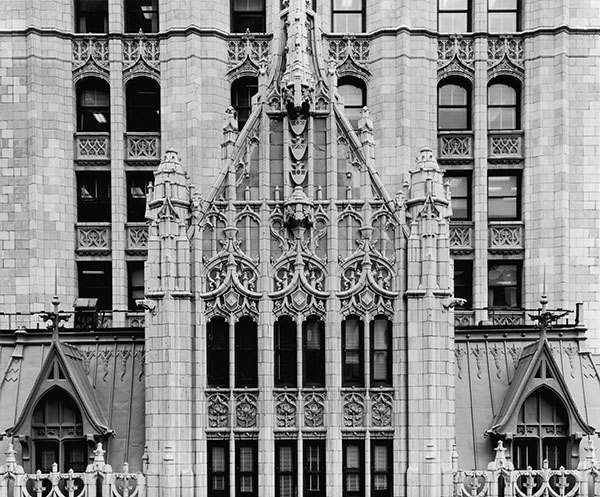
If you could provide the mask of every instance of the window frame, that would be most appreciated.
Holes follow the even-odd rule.
[[[353,87],[359,90],[361,95],[361,101],[360,105],[351,105],[344,101],[344,113],[354,129],[358,129],[358,123],[362,114],[362,110],[367,104],[367,88],[365,82],[359,78],[352,76],[343,76],[339,78],[337,87],[339,95],[341,96],[340,88],[346,86]]]
[[[289,387],[296,388],[297,384],[297,325],[295,320],[290,316],[281,316],[274,322],[274,370],[275,374],[274,383],[275,387]],[[284,333],[292,335],[288,347],[282,347],[282,333]],[[289,370],[286,375],[283,373],[284,369],[281,364],[288,364]]]
[[[470,82],[464,78],[456,77],[450,77],[442,80],[438,83],[437,90],[437,128],[438,132],[471,132],[473,127],[472,111],[472,87]],[[464,109],[465,119],[465,127],[440,127],[441,115],[441,111],[447,109],[455,110],[460,109]],[[464,90],[466,94],[466,103],[458,105],[442,104],[441,101],[441,89],[446,86],[455,86]]]
[[[364,440],[350,439],[342,440],[342,477],[343,497],[364,497],[365,481],[365,461]],[[349,447],[357,447],[359,455],[359,468],[348,468],[348,451]],[[359,480],[358,491],[349,491],[347,487],[347,475],[358,475]]]
[[[256,440],[235,440],[235,466],[236,470],[235,481],[235,493],[236,497],[258,497],[258,446]],[[243,448],[250,448],[252,459],[252,471],[242,471],[240,462],[241,450]],[[252,481],[252,492],[243,492],[241,486],[241,481],[243,477],[249,475]]]
[[[128,282],[127,288],[128,298],[128,309],[131,311],[139,311],[143,309],[135,303],[135,301],[144,297],[145,290],[144,277],[144,261],[138,261],[130,260],[126,262],[127,266]],[[142,282],[141,286],[137,285],[134,286],[133,281],[135,273],[141,271],[142,277]],[[136,297],[136,293],[138,295],[141,289],[141,297]]]
[[[345,387],[358,386],[363,387],[365,382],[364,377],[364,321],[355,315],[348,315],[342,322],[342,386]],[[359,340],[358,349],[348,349],[346,337],[347,331],[347,322],[350,320],[356,320],[358,323],[358,328]],[[347,355],[349,351],[354,352],[358,352],[359,363],[358,364],[358,375],[348,375],[347,370],[348,366]]]
[[[471,0],[466,0],[467,8],[465,9],[446,9],[442,8],[441,4],[444,0],[438,0],[438,33],[448,34],[467,33],[472,31],[472,4]],[[444,14],[462,14],[466,16],[466,29],[463,31],[446,31],[441,29],[441,16]]]
[[[326,493],[326,485],[327,481],[325,441],[316,439],[303,439],[303,469],[304,491],[304,497],[325,497]],[[311,448],[316,448],[319,459],[317,470],[311,470],[311,467],[309,457]],[[316,475],[319,480],[320,486],[319,490],[310,490],[310,481],[312,475]]]
[[[206,324],[207,356],[206,366],[207,385],[212,388],[229,388],[230,383],[229,342],[230,326],[226,319],[220,316],[213,316]],[[215,346],[215,333],[224,334],[224,340],[217,340],[225,345],[222,346]]]
[[[336,1],[340,0],[331,0],[331,29],[333,33],[362,33],[366,32],[366,0],[359,0],[361,5],[360,9],[348,9],[336,8]],[[336,15],[344,15],[347,14],[360,14],[360,30],[352,32],[350,31],[336,31],[335,27],[336,25]]]
[[[520,0],[515,0],[516,8],[506,9],[498,9],[490,8],[490,3],[494,0],[488,0],[487,5],[487,14],[488,32],[492,34],[517,33],[521,31],[521,18],[520,20],[521,9]],[[515,31],[492,31],[491,27],[492,25],[491,19],[494,14],[498,14],[501,13],[514,13]]]
[[[150,171],[126,171],[126,179],[127,217],[127,223],[145,223],[147,190],[148,184],[153,182],[154,174]],[[134,194],[134,190],[136,190],[136,194]],[[137,191],[141,191],[142,195]]]
[[[160,84],[155,80],[147,76],[138,76],[127,82],[125,90],[126,104],[126,133],[160,133],[161,129],[160,122],[161,91]],[[156,102],[149,103],[152,98],[156,98]]]
[[[78,82],[76,86],[76,133],[110,133],[111,125],[110,86],[108,82],[101,78],[93,76],[89,76]],[[105,93],[107,102],[105,105],[90,105],[84,104],[84,92],[93,91],[99,94]],[[100,115],[107,121],[103,123],[97,120]]]
[[[251,33],[266,33],[266,0],[260,0],[262,5],[260,9],[252,10],[246,10],[236,9],[236,0],[231,0],[230,4],[231,20],[230,28],[232,33],[246,33],[246,28],[249,29]],[[262,30],[250,30],[246,23],[239,21],[248,19],[258,19]]]
[[[78,298],[98,298],[97,307],[98,310],[112,310],[112,266],[110,261],[91,260],[93,261],[77,261],[78,287]],[[86,286],[82,287],[82,281],[89,281],[89,277],[83,277],[86,271],[90,274],[96,274],[101,270],[105,276],[106,282],[104,286],[100,285]],[[103,289],[105,293],[95,293],[94,289],[99,291]]]
[[[86,33],[103,34],[108,33],[108,0],[101,0],[97,3],[102,4],[104,8],[98,11],[86,10],[82,10],[80,0],[75,0],[74,7],[74,18],[75,22],[74,31],[77,33]],[[91,30],[87,29],[88,17],[96,18],[99,11],[102,15],[103,28],[99,31]],[[85,26],[82,25],[85,21]]]
[[[392,497],[393,493],[393,440],[381,440],[373,439],[371,442],[371,497]],[[375,454],[376,447],[384,447],[387,459],[386,471],[378,471],[376,467]],[[387,481],[387,489],[383,490],[375,490],[375,477],[380,474],[385,474]]]
[[[235,80],[231,86],[231,106],[235,109],[238,126],[238,130],[241,131],[248,121],[252,113],[252,99],[258,92],[258,79],[253,76],[245,76]],[[244,98],[247,97],[248,102],[240,106],[240,95],[242,95],[242,90],[244,90]]]
[[[369,336],[371,352],[370,363],[370,377],[371,387],[383,386],[381,387],[392,387],[392,366],[393,360],[392,356],[393,352],[392,341],[393,337],[391,320],[387,316],[379,315],[373,318],[370,322],[370,338]],[[386,320],[386,332],[387,347],[384,349],[375,349],[375,322],[379,320]],[[386,356],[386,377],[383,379],[375,379],[375,354],[378,352],[385,352]]]
[[[141,28],[144,34],[154,34],[159,32],[159,0],[150,0],[151,4],[151,10],[145,11],[140,8],[135,8],[131,5],[134,3],[139,6],[139,0],[124,0],[124,11],[125,33],[133,33],[137,34]],[[138,29],[133,28],[134,20],[134,16],[137,14],[141,14],[146,19],[146,14],[150,14],[153,17],[150,20],[151,26],[150,31],[144,31],[141,27]]]
[[[112,216],[111,189],[111,181],[110,172],[106,171],[76,171],[77,197],[77,223],[110,223]]]
[[[230,476],[229,463],[230,455],[229,440],[207,440],[207,483],[208,497],[229,497],[230,483]],[[218,448],[223,449],[224,455],[224,470],[217,472],[213,470],[213,449]],[[222,475],[224,477],[225,483],[223,490],[214,490],[212,483],[213,477]]]
[[[281,496],[281,478],[284,476],[290,477],[294,491],[293,495],[297,495],[298,487],[298,465],[297,440],[275,440],[275,496]],[[289,448],[291,453],[292,461],[291,465],[292,469],[288,471],[282,471],[281,466],[280,451],[284,448]]]
[[[522,281],[522,261],[518,260],[488,260],[488,296],[492,296],[494,288],[515,288],[516,302],[514,306],[509,305],[503,306],[495,305],[490,301],[493,299],[489,298],[488,306],[491,308],[500,309],[520,309],[521,307],[523,286]],[[492,286],[490,283],[490,271],[497,266],[515,266],[517,275],[516,279],[517,281],[516,285],[496,285]]]
[[[487,101],[487,105],[486,109],[487,115],[487,127],[489,132],[515,131],[519,131],[521,127],[521,92],[520,83],[512,78],[505,77],[503,78],[497,78],[489,82],[486,95]],[[490,114],[490,109],[498,109],[502,110],[507,109],[513,109],[515,121],[514,127],[491,127]],[[515,104],[496,104],[492,105],[490,102],[490,91],[493,86],[504,86],[509,88],[514,91],[515,100]]]
[[[453,209],[453,214],[450,220],[453,221],[463,221],[468,222],[472,221],[472,176],[470,172],[466,171],[446,171],[444,175],[446,179],[461,178],[465,178],[467,185],[467,192],[466,196],[459,195],[455,195],[450,187],[452,202],[453,205],[457,199],[462,200],[466,200],[466,217],[456,217]]]
[[[487,189],[488,205],[488,221],[493,222],[503,221],[512,222],[517,222],[521,220],[522,214],[522,194],[521,175],[514,171],[494,171],[488,173]],[[499,195],[491,194],[490,189],[490,178],[515,177],[516,191],[515,195]],[[515,210],[514,215],[509,216],[492,213],[490,202],[491,199],[512,199],[515,198]]]
[[[303,387],[325,387],[325,324],[323,320],[316,316],[310,316],[302,323],[303,365]],[[317,323],[319,334],[319,349],[309,349],[307,345],[308,331],[309,323]]]
[[[473,295],[473,259],[454,259],[454,298],[462,298],[466,300],[466,304],[461,308],[465,309],[469,309],[472,307]],[[457,292],[456,277],[457,269],[468,275],[467,279],[471,282],[461,286],[458,288],[467,288],[466,291]],[[458,264],[459,268],[456,268]]]
[[[257,323],[250,316],[242,316],[235,324],[234,328],[235,338],[235,388],[244,388],[242,387],[254,388],[258,388],[258,330]],[[251,333],[250,341],[242,341],[243,337],[242,333],[246,334]]]

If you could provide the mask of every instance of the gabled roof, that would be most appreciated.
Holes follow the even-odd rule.
[[[115,433],[109,427],[93,389],[85,372],[83,356],[78,347],[62,342],[55,333],[50,348],[29,395],[14,426],[5,430],[6,434],[13,436],[21,434],[29,436],[31,429],[31,418],[36,405],[43,395],[54,388],[62,388],[72,396],[80,409],[82,415],[84,427],[84,434],[108,435]],[[56,361],[64,373],[64,383],[60,385],[47,379]]]
[[[590,435],[595,433],[595,428],[588,424],[580,413],[558,365],[552,354],[547,338],[544,333],[538,341],[531,344],[523,349],[520,359],[511,383],[500,410],[492,420],[492,425],[488,433],[503,435],[516,433],[517,416],[523,403],[532,392],[541,387],[545,387],[550,389],[559,396],[564,403],[569,417],[569,429],[571,434],[577,433]],[[546,374],[538,374],[542,367]]]

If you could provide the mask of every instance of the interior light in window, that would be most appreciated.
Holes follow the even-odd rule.
[[[144,192],[141,187],[136,187],[134,186],[133,188],[132,186],[130,191],[133,198],[145,198],[145,196]]]
[[[81,187],[80,197],[83,199],[92,199],[94,198],[85,187]]]
[[[104,124],[107,123],[107,120],[103,113],[97,112],[93,112],[93,115],[96,120],[100,123]]]
[[[85,275],[103,275],[106,273],[102,270],[82,270],[82,274]]]

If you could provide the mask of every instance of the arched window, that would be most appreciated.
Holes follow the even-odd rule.
[[[75,31],[79,33],[108,33],[108,0],[75,0]]]
[[[127,109],[127,131],[132,132],[160,132],[160,86],[155,80],[145,77],[138,77],[129,82],[126,89]]]
[[[345,114],[354,128],[358,128],[358,122],[361,116],[361,111],[363,107],[367,105],[366,87],[362,81],[356,78],[350,77],[341,77],[338,82],[338,92],[342,98],[344,103],[344,108]]]
[[[569,429],[568,414],[562,400],[550,389],[544,387],[535,391],[524,401],[519,413],[517,423],[517,433],[513,441],[513,463],[517,469],[526,469],[529,465],[533,469],[542,469],[542,461],[547,460],[551,469],[557,469],[561,467],[569,468],[570,462],[568,455]]]
[[[232,0],[231,7],[231,31],[234,33],[245,33],[247,30],[253,33],[263,33],[266,31],[265,24],[265,0]]]
[[[520,126],[519,103],[519,93],[518,86],[515,82],[507,80],[500,80],[493,82],[488,86],[488,129],[493,130],[517,130]]]
[[[471,130],[471,104],[470,85],[464,80],[452,78],[444,81],[438,86],[438,129],[442,131],[447,130],[458,131]]]
[[[254,77],[249,76],[238,79],[234,82],[231,89],[231,105],[237,111],[238,125],[238,129],[241,131],[245,124],[248,120],[250,116],[252,108],[252,97],[258,92],[258,80]]]
[[[98,78],[86,78],[77,85],[77,132],[106,132],[110,131],[110,89],[108,83]]]
[[[39,401],[33,413],[32,424],[32,435],[36,468],[45,473],[51,471],[53,463],[58,463],[59,470],[66,471],[73,469],[76,473],[85,471],[88,461],[88,451],[83,432],[82,415],[73,398],[61,388],[57,387],[47,392]],[[51,372],[55,380],[65,376],[56,362],[53,368],[60,370]]]
[[[126,0],[125,5],[125,30],[129,33],[138,33],[140,30],[145,33],[154,33],[158,32],[158,0]]]

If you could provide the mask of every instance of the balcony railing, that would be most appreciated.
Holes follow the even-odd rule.
[[[75,496],[80,497],[141,497],[145,495],[145,477],[140,473],[130,473],[128,463],[123,463],[123,472],[113,472],[111,466],[105,464],[103,445],[98,442],[93,463],[87,466],[85,472],[59,472],[56,464],[53,464],[51,472],[45,473],[38,471],[33,474],[25,474],[22,466],[17,463],[12,443],[7,446],[5,463],[0,468],[0,496],[9,497]]]
[[[443,163],[452,163],[469,162],[473,160],[473,132],[438,132],[438,160]]]
[[[473,243],[473,223],[469,222],[452,221],[450,227],[450,250],[453,255],[467,254],[472,252],[474,250]]]
[[[522,222],[507,222],[499,221],[489,223],[489,243],[488,248],[491,253],[502,254],[513,254],[522,252],[524,249],[524,228]]]
[[[127,233],[126,238],[126,252],[132,255],[144,255],[147,253],[148,233],[148,226],[144,223],[127,223],[126,228]]]
[[[488,133],[488,158],[491,162],[502,163],[517,163],[523,160],[523,131],[498,131]]]
[[[455,309],[454,312],[454,326],[458,327],[475,326],[475,313],[473,310],[469,310]]]
[[[525,311],[522,309],[506,309],[488,308],[488,318],[493,326],[520,326],[525,324]]]
[[[160,159],[160,133],[154,132],[147,132],[145,133],[125,133],[126,149],[126,159],[129,163],[140,164],[152,164],[157,163]]]
[[[108,255],[111,251],[111,232],[110,223],[78,223],[76,226],[76,252],[81,255]]]
[[[99,164],[107,164],[110,160],[110,144],[109,133],[98,132],[94,133],[90,132],[79,132],[75,134],[75,160],[80,163]]]

